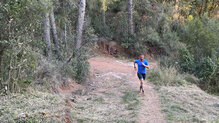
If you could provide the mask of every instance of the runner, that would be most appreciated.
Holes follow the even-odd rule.
[[[146,68],[150,69],[149,68],[149,65],[147,60],[144,59],[144,55],[140,55],[140,59],[135,60],[134,63],[134,69],[137,70],[136,67],[136,63],[138,66],[138,70],[137,75],[140,81],[140,88],[139,93],[143,92],[141,93],[144,94],[144,89],[143,84],[145,83],[143,83],[146,78]]]

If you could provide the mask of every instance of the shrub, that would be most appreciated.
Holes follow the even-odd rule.
[[[174,86],[189,84],[195,83],[193,84],[195,84],[199,83],[199,79],[194,76],[195,75],[187,74],[180,74],[175,67],[163,67],[159,68],[155,68],[149,71],[148,75],[148,79],[151,80],[149,81],[157,85]]]
[[[213,73],[209,86],[211,87],[208,87],[208,91],[212,93],[216,93],[219,94],[219,65],[217,65],[217,68],[214,74]]]
[[[219,26],[218,21],[216,21],[213,19],[204,18],[202,19],[195,19],[187,23],[178,30],[178,34],[180,38],[181,41],[186,43],[187,44],[189,49],[194,55],[196,59],[200,60],[201,57],[204,57],[211,56],[212,52],[215,51],[219,44],[218,39]]]
[[[146,42],[152,46],[162,46],[163,45],[163,41],[162,43],[159,35],[157,31],[151,27],[148,28],[144,27],[146,28],[142,28],[140,32],[139,39],[140,40],[144,41],[145,42]]]
[[[177,68],[178,63],[178,59],[174,57],[170,56],[160,56],[159,61],[159,63],[161,67],[165,67],[169,68],[169,67],[173,66]]]
[[[195,67],[194,60],[194,56],[185,48],[181,49],[179,51],[179,59],[178,57],[179,61],[179,68],[182,70],[180,71],[192,73],[194,71]]]
[[[216,65],[215,64],[212,60],[211,58],[207,57],[208,58],[203,58],[200,63],[198,63],[196,68],[195,71],[196,76],[200,78],[202,81],[203,82],[209,82],[216,69]]]
[[[19,38],[21,39],[10,41],[8,42],[9,48],[5,49],[1,57],[2,58],[0,72],[0,87],[2,88],[7,85],[9,91],[13,92],[20,91],[25,86],[29,86],[34,78],[36,66],[36,58],[35,53],[31,50],[33,50],[26,41],[22,38]]]
[[[148,79],[155,84],[160,85],[171,86],[178,85],[182,85],[187,83],[187,81],[185,80],[183,75],[178,73],[177,69],[175,67],[171,67],[167,68],[161,67],[162,68],[157,68],[150,70],[148,75]]]
[[[147,50],[146,44],[145,46],[144,44],[140,42],[136,42],[134,45],[134,54],[137,56],[141,55],[141,54],[146,52]]]
[[[145,42],[137,41],[139,40],[135,37],[137,36],[130,36],[126,35],[128,36],[124,36],[123,35],[122,40],[121,46],[126,49],[126,51],[130,54],[134,56],[139,56],[141,54],[146,52],[147,50],[147,46],[143,43]]]
[[[78,58],[77,65],[76,64],[77,69],[77,73],[75,79],[76,77],[76,81],[77,79],[79,83],[84,82],[89,76],[89,65],[88,61],[84,60],[80,58]]]
[[[171,31],[171,29],[169,28],[167,28],[166,31],[165,30],[162,34],[162,39],[161,39],[164,43],[163,47],[168,55],[173,54],[171,53],[175,52],[180,48],[179,37],[178,37],[176,32]]]
[[[86,47],[81,48],[77,53],[76,51],[75,54],[74,58],[64,67],[64,73],[65,75],[63,76],[68,76],[75,79],[79,83],[81,83],[85,81],[89,76],[89,62],[86,60],[90,57],[87,55],[86,55],[88,51],[88,48]]]
[[[183,78],[188,82],[190,83],[197,84],[198,85],[200,81],[198,78],[191,74],[183,74]]]

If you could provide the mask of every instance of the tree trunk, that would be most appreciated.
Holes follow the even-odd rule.
[[[179,4],[179,0],[175,0],[174,3],[175,4],[174,7],[174,21],[177,21],[178,19],[178,12]]]
[[[101,7],[102,15],[102,23],[105,29],[106,25],[106,19],[105,14],[106,8],[105,10],[106,5],[106,1],[104,0],[102,2],[102,9]]]
[[[133,21],[133,0],[129,0],[128,3],[128,15],[129,29],[129,34],[132,35],[134,34],[134,30]]]
[[[2,59],[4,51],[3,47],[2,47],[0,43],[0,79],[1,77],[0,82],[0,89],[2,89],[3,85],[2,81],[3,82],[2,70],[1,72],[2,68]]]
[[[82,38],[83,28],[85,15],[86,1],[87,0],[80,0],[80,2],[78,14],[78,19],[76,33],[77,37],[76,35],[76,49],[79,49],[81,46],[82,42]]]
[[[178,13],[179,4],[179,0],[176,0],[174,1],[175,9]]]
[[[50,31],[50,23],[49,14],[50,13],[46,12],[43,20],[44,32],[44,40],[46,44],[46,56],[49,57],[51,56],[51,46]]]
[[[106,27],[106,23],[105,10],[102,10],[102,21],[104,28]]]
[[[216,16],[219,20],[219,9],[216,14]]]
[[[206,12],[208,12],[208,5],[209,1],[207,0],[205,0],[204,10],[203,14]]]
[[[55,20],[54,13],[53,9],[52,8],[50,15],[51,26],[52,30],[53,38],[53,42],[55,46],[56,53],[59,58],[61,58],[61,53],[59,47],[59,43],[57,33]]]
[[[213,0],[212,3],[211,8],[209,8],[208,16],[210,17],[213,12],[214,7],[215,3],[215,0]]]
[[[203,12],[204,0],[202,0],[202,4],[199,12],[199,16],[200,18]]]
[[[67,55],[68,57],[68,51],[67,38],[67,32],[66,21],[65,23],[64,32],[64,36],[65,48]]]

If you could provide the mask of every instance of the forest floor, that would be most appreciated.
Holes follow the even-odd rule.
[[[136,72],[133,67],[133,62],[126,61],[108,57],[102,57],[100,56],[89,59],[90,65],[91,65],[90,69],[91,75],[89,82],[87,82],[87,88],[83,90],[77,90],[74,94],[78,95],[78,99],[76,96],[76,103],[73,104],[71,110],[72,115],[73,122],[94,122],[96,123],[111,122],[128,123],[126,122],[151,123],[165,123],[164,114],[161,113],[160,101],[158,95],[154,89],[154,85],[151,84],[146,81],[144,84],[145,90],[145,95],[140,94],[138,93],[139,87],[139,81],[137,77]],[[152,62],[150,65],[152,68],[157,65]]]

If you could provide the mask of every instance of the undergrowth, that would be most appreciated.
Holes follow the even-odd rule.
[[[193,84],[198,83],[199,80],[194,76],[190,74],[183,74],[179,73],[175,67],[171,67],[167,68],[163,67],[159,67],[155,68],[151,70],[149,70],[148,74],[148,78],[150,81],[151,82],[157,85],[174,86],[184,85],[193,83],[195,83]]]

